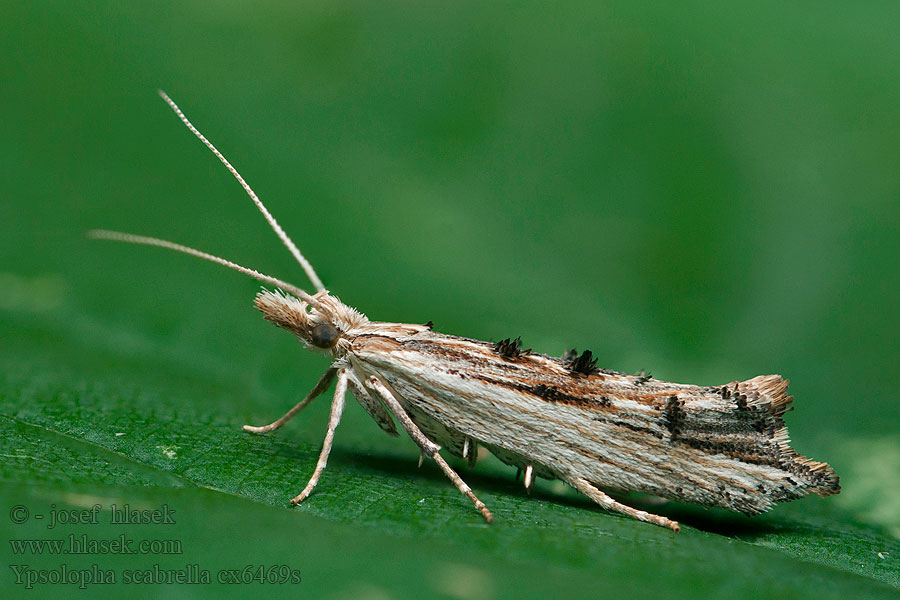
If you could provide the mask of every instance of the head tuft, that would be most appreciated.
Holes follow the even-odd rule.
[[[367,318],[355,309],[344,304],[325,290],[314,295],[314,303],[309,303],[278,290],[274,292],[264,289],[256,295],[254,306],[262,312],[265,319],[279,327],[290,331],[308,348],[329,353],[335,357],[343,356],[350,347],[346,334],[367,322]]]

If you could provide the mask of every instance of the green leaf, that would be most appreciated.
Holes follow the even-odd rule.
[[[0,215],[0,502],[5,558],[4,597],[22,597],[28,573],[57,578],[62,570],[116,576],[117,585],[88,584],[90,597],[209,597],[286,594],[333,598],[725,597],[894,598],[900,583],[900,457],[894,381],[898,379],[900,171],[900,32],[892,4],[858,11],[842,3],[807,7],[677,4],[664,8],[617,1],[559,6],[468,3],[445,6],[281,2],[213,7],[195,2],[19,4],[4,13],[1,159],[8,175]],[[386,437],[358,406],[348,405],[326,470],[313,495],[299,507],[288,506],[315,468],[329,409],[323,398],[274,435],[249,436],[240,425],[270,423],[306,393],[329,364],[261,320],[250,304],[258,284],[215,266],[165,252],[83,239],[85,230],[101,227],[163,237],[219,254],[302,285],[301,273],[227,172],[187,133],[153,91],[162,86],[243,172],[335,293],[376,320],[436,323],[438,331],[492,340],[521,336],[525,346],[551,354],[590,347],[602,366],[678,381],[713,385],[775,371],[791,378],[796,410],[787,418],[796,449],[833,465],[843,481],[840,496],[796,501],[754,518],[635,496],[627,501],[680,521],[680,534],[604,512],[565,486],[540,479],[529,497],[510,468],[488,456],[473,469],[452,463],[496,516],[489,527],[432,463],[417,468],[418,453],[410,439]],[[36,554],[24,540],[68,540],[157,540],[149,554]],[[173,524],[110,524],[109,505],[174,512]],[[122,583],[128,577],[171,577],[210,573],[211,583]],[[57,596],[78,586],[38,582],[28,594]],[[48,525],[52,517],[74,519],[97,504],[98,522]],[[300,583],[260,583],[283,568],[300,572]]]
[[[589,501],[545,481],[529,498],[507,468],[489,459],[464,476],[497,516],[489,527],[431,463],[416,469],[417,454],[410,440],[384,437],[362,412],[349,409],[325,476],[312,497],[300,507],[289,508],[286,501],[302,487],[316,461],[326,405],[312,407],[287,428],[273,435],[250,436],[238,427],[258,411],[241,408],[236,374],[162,369],[145,355],[127,359],[97,347],[85,348],[80,338],[51,337],[67,328],[62,322],[29,329],[20,322],[10,323],[24,337],[15,350],[5,346],[2,388],[3,506],[25,505],[32,513],[82,508],[127,504],[153,510],[165,504],[180,515],[175,526],[147,525],[124,528],[103,523],[45,529],[43,523],[3,524],[9,539],[66,539],[69,534],[107,540],[124,532],[134,539],[176,539],[184,546],[184,555],[139,557],[103,556],[8,556],[10,564],[27,564],[33,569],[100,565],[122,577],[126,569],[182,569],[193,563],[213,572],[238,565],[288,565],[302,572],[302,587],[318,594],[396,593],[414,595],[417,590],[454,597],[514,597],[555,593],[576,596],[588,590],[688,597],[727,589],[740,598],[787,593],[797,597],[875,596],[898,584],[896,565],[900,543],[829,500],[806,500],[754,519],[684,506],[644,506],[681,520],[684,527],[680,535],[597,510]],[[220,594],[222,586],[191,588],[197,594]],[[91,357],[72,367],[64,363],[66,357]],[[255,417],[262,422],[282,408],[274,401],[269,415]],[[92,586],[92,594],[103,594],[106,587]]]

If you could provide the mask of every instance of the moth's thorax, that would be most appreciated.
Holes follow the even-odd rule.
[[[263,314],[266,320],[293,333],[309,349],[325,353],[337,358],[344,356],[349,349],[353,332],[368,323],[367,317],[355,309],[344,304],[325,290],[314,295],[315,303],[308,303],[279,290],[274,291],[264,290],[257,294],[254,304]]]

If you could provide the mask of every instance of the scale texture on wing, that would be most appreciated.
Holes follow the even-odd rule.
[[[488,448],[503,461],[522,468],[531,464],[540,477],[558,477],[570,482],[579,477],[601,487],[643,492],[683,501],[752,513],[764,512],[775,503],[814,494],[827,495],[839,492],[838,479],[829,465],[800,456],[791,448],[782,417],[793,399],[786,394],[787,382],[775,374],[713,387],[668,383],[651,378],[595,369],[572,369],[573,361],[532,353],[516,353],[487,342],[440,334],[419,326],[371,322],[352,342],[348,357],[356,370],[381,378],[423,430],[431,429],[449,451],[459,455],[466,436]]]

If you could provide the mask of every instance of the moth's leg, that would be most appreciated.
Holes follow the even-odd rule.
[[[352,371],[348,371],[348,380],[349,388],[354,396],[360,404],[373,419],[380,428],[390,435],[395,436],[399,435],[393,422],[388,413],[377,399],[373,398],[357,379]]]
[[[622,513],[635,519],[651,523],[668,528],[676,532],[680,530],[679,524],[667,518],[649,513],[645,511],[638,510],[618,502],[597,488],[585,479],[576,477],[567,481],[579,491],[594,501],[606,510]]]
[[[526,467],[524,474],[524,485],[526,492],[530,495],[533,490],[534,481],[533,470],[533,465],[529,463]]]
[[[337,371],[335,368],[329,368],[323,375],[315,386],[304,399],[299,402],[283,416],[271,424],[263,426],[258,426],[244,425],[243,430],[251,433],[258,434],[266,433],[277,429],[281,427],[285,424],[323,392],[328,388]]]
[[[470,469],[475,466],[478,459],[478,446],[477,442],[472,440],[470,437],[466,436],[465,438],[463,450],[463,458],[467,459],[467,464]]]
[[[347,370],[340,370],[338,376],[326,434],[316,467],[311,478],[301,493],[290,501],[292,505],[298,504],[308,497],[317,484],[320,477],[326,465],[332,446],[335,430],[341,419],[347,388]]]
[[[491,523],[493,518],[491,513],[484,504],[474,494],[471,489],[461,478],[446,462],[439,454],[439,446],[430,440],[415,424],[390,391],[375,377],[370,377],[366,383],[379,394],[392,414],[398,419],[403,427],[420,448],[424,454],[434,459],[447,476],[454,484],[460,492],[467,496],[481,513],[487,522]]]

